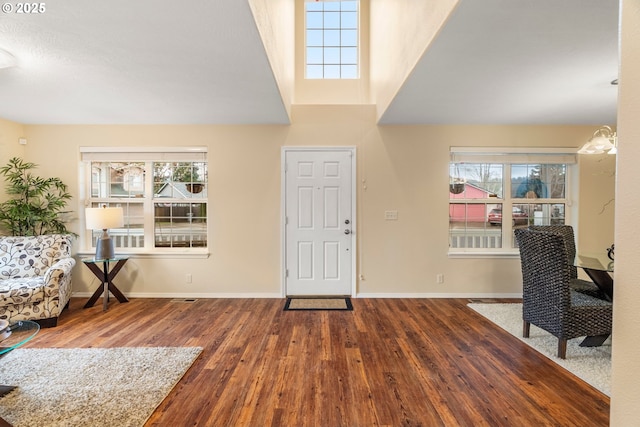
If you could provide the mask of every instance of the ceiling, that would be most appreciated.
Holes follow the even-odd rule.
[[[616,124],[617,87],[610,84],[618,75],[618,0],[462,0],[437,38],[425,53],[379,122],[383,124],[424,123],[519,124]]]
[[[111,0],[107,2],[90,2],[79,0],[58,0],[46,3],[46,12],[39,15],[4,13],[0,16],[0,47],[16,55],[19,66],[0,70],[0,117],[26,124],[238,124],[289,123],[289,119],[247,1],[239,0],[198,1],[179,4],[165,0]],[[381,118],[381,124],[455,123],[500,124],[613,124],[616,120],[617,87],[609,83],[618,76],[618,0],[462,0],[445,26],[421,59]]]

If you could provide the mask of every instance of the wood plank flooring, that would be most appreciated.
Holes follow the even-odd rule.
[[[285,299],[200,299],[193,303],[177,302],[166,299],[133,299],[124,305],[112,300],[106,313],[99,307],[81,309],[86,300],[73,298],[69,309],[63,313],[56,328],[43,329],[27,346],[39,347],[202,346],[203,353],[148,421],[146,426],[430,426],[607,426],[609,422],[609,398],[547,359],[468,308],[466,299],[352,299],[354,311],[282,311]]]

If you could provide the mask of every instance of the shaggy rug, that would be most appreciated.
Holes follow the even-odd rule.
[[[610,395],[611,359],[611,344],[610,337],[601,347],[582,347],[578,346],[584,338],[569,339],[567,346],[566,359],[557,358],[557,338],[545,331],[531,324],[530,338],[522,338],[522,304],[516,303],[472,303],[468,306],[547,357],[605,394]]]
[[[161,402],[182,377],[203,350],[197,347],[179,348],[149,348],[136,347],[130,348],[36,349],[15,349],[0,359],[0,384],[18,386],[13,391],[0,399],[0,416],[16,427],[38,426],[55,427],[90,426],[142,426]]]
[[[288,298],[285,304],[284,310],[353,310],[353,307],[350,298]]]

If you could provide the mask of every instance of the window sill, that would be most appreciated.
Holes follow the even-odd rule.
[[[174,251],[168,252],[164,251],[144,252],[133,252],[117,251],[117,254],[141,259],[148,258],[180,259],[204,259],[209,258],[210,254],[208,250],[186,251]],[[86,250],[82,251],[78,251],[77,255],[81,257],[89,257],[95,255],[95,251],[89,251]]]
[[[504,259],[519,258],[519,252],[508,252],[503,252],[448,252],[448,258],[457,259],[478,259],[485,258]]]

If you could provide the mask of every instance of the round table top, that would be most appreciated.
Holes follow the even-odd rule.
[[[26,343],[36,335],[40,329],[40,325],[36,322],[27,320],[22,320],[11,323],[1,331],[0,329],[0,355],[10,351]]]

